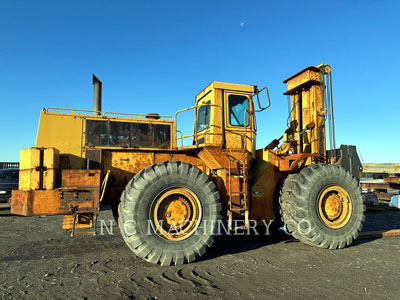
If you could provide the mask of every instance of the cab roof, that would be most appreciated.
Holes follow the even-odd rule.
[[[230,90],[253,93],[256,90],[254,89],[258,86],[252,85],[247,85],[231,83],[213,81],[195,97],[196,101],[200,98],[209,93],[212,89],[217,89]]]

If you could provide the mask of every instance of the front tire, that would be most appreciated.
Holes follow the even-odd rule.
[[[343,248],[351,244],[361,230],[364,219],[364,207],[360,188],[357,180],[346,170],[338,166],[322,164],[306,166],[300,172],[289,175],[284,183],[280,199],[280,207],[282,218],[285,223],[288,230],[296,238],[304,243],[324,248],[335,249]]]
[[[189,263],[202,256],[213,243],[214,237],[218,230],[217,223],[220,219],[221,205],[219,201],[219,195],[214,184],[205,173],[196,167],[186,163],[174,161],[170,161],[152,165],[139,172],[127,185],[121,196],[121,201],[119,207],[119,225],[122,236],[130,249],[139,257],[151,263],[165,265]]]

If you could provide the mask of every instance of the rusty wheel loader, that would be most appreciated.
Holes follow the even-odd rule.
[[[282,136],[256,151],[256,114],[268,108],[270,104],[268,89],[250,85],[213,82],[195,96],[195,106],[176,112],[174,117],[161,116],[154,113],[143,115],[121,113],[101,112],[101,83],[94,75],[94,112],[75,109],[48,108],[41,111],[36,146],[20,151],[20,189],[13,191],[11,201],[12,213],[25,216],[59,214],[64,214],[62,228],[71,231],[71,235],[94,234],[101,200],[118,203],[118,222],[122,236],[129,248],[139,257],[151,263],[165,265],[189,263],[202,256],[211,245],[222,221],[232,230],[245,230],[254,224],[261,225],[272,220],[282,221],[294,237],[307,244],[323,248],[336,249],[345,247],[358,237],[364,218],[364,208],[358,181],[361,171],[361,164],[354,146],[343,145],[337,149],[335,145],[330,65],[310,66],[285,80],[289,105],[288,127]],[[181,112],[194,110],[194,134],[185,137],[178,129],[178,118]],[[330,151],[326,146],[326,132],[330,132]],[[260,99],[262,94],[269,104],[262,108]],[[183,146],[183,139],[192,139],[191,145]]]

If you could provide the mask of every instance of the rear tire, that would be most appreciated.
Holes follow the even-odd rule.
[[[306,166],[300,172],[289,175],[284,183],[280,199],[280,207],[282,218],[285,223],[288,230],[297,239],[307,244],[324,248],[335,249],[343,248],[351,244],[361,230],[364,219],[364,207],[360,188],[357,180],[346,170],[338,166],[322,164]]]
[[[119,225],[122,236],[129,247],[137,256],[151,263],[165,265],[189,263],[202,256],[213,243],[218,227],[217,221],[221,219],[221,205],[219,201],[219,195],[214,184],[205,173],[196,167],[186,163],[174,161],[170,161],[152,165],[137,173],[127,185],[121,196],[121,201],[119,207]]]

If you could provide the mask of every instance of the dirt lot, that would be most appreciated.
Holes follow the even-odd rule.
[[[221,236],[202,260],[188,265],[167,268],[149,264],[135,257],[125,245],[114,221],[113,236],[104,230],[102,235],[70,238],[69,233],[61,231],[61,216],[34,217],[0,216],[1,247],[0,252],[0,299],[165,299],[204,299],[208,298],[223,299],[308,299],[313,298],[340,299],[400,299],[400,237],[370,240],[357,240],[351,247],[341,250],[327,250],[314,248],[298,242],[283,234],[277,237],[265,236]],[[367,213],[365,230],[400,228],[400,212]],[[108,223],[113,220],[111,209],[102,210],[100,218]]]

